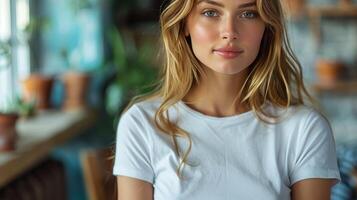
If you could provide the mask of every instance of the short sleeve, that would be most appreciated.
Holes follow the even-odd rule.
[[[290,174],[290,179],[291,185],[301,180],[311,178],[318,178],[335,179],[336,184],[341,180],[339,171],[338,169],[336,151],[335,142],[331,128],[327,120],[314,110],[311,110],[306,116],[305,122],[295,139],[296,139],[295,153],[293,161],[293,167]]]
[[[139,109],[134,105],[126,112],[122,116],[120,120],[118,125],[116,139],[115,160],[113,170],[113,175],[120,175],[135,178],[146,181],[153,184],[154,174],[153,169],[151,163],[151,153],[152,151],[151,140],[148,133],[145,128],[145,120],[142,119],[141,114]]]

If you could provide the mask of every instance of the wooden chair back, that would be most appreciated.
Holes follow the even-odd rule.
[[[81,157],[81,162],[83,170],[84,177],[87,194],[89,200],[116,200],[117,194],[116,177],[112,173],[114,159],[113,156],[113,148],[107,148],[105,149],[83,150],[80,155]]]

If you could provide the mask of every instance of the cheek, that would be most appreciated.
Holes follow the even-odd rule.
[[[265,28],[263,27],[256,27],[252,29],[249,32],[245,33],[245,40],[242,41],[244,41],[253,49],[259,49],[264,33]]]
[[[212,29],[205,25],[200,24],[196,24],[192,30],[190,30],[190,34],[192,46],[194,48],[202,47],[206,45],[211,43],[214,39],[214,34],[212,31]]]

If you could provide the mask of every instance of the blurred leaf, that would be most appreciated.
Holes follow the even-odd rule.
[[[9,42],[5,41],[0,41],[0,59],[4,62],[0,62],[0,70],[1,70],[8,67],[9,65],[11,53],[11,48]]]
[[[109,38],[113,49],[113,54],[112,63],[117,69],[116,81],[113,82],[107,92],[107,99],[115,99],[110,92],[116,93],[113,90],[115,84],[121,91],[121,100],[116,100],[122,103],[113,107],[113,103],[107,102],[107,108],[116,109],[109,112],[114,113],[118,111],[117,106],[122,107],[134,96],[151,91],[153,88],[153,84],[157,78],[157,68],[153,66],[153,60],[156,56],[156,51],[153,51],[154,41],[147,40],[140,44],[141,45],[136,44],[135,40],[131,32],[127,31],[119,32],[116,28],[112,28],[109,34]]]
[[[51,24],[50,20],[47,18],[42,17],[30,16],[30,20],[28,24],[23,31],[27,34],[27,39],[30,40],[32,39],[33,35],[41,31],[43,31],[49,28]]]

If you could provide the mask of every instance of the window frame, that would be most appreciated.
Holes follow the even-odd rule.
[[[5,78],[0,79],[0,89],[1,87],[0,95],[4,99],[0,103],[0,109],[6,109],[7,104],[12,103],[19,96],[21,88],[19,82],[23,79],[30,73],[30,56],[29,58],[30,51],[28,42],[20,42],[25,40],[18,34],[22,31],[19,28],[18,16],[23,13],[19,10],[17,6],[20,1],[24,1],[28,4],[26,9],[30,9],[30,0],[0,0],[3,1],[8,1],[3,4],[8,6],[9,12],[0,13],[0,17],[7,19],[10,26],[3,30],[5,37],[1,38],[0,39],[6,42],[9,41],[10,51],[10,57],[7,63],[7,67],[0,69],[0,76]],[[25,24],[28,24],[31,16],[27,16],[29,21]],[[22,51],[23,51],[21,55],[19,53],[20,47]],[[20,58],[23,61],[19,62]],[[23,55],[28,54],[27,57]],[[21,63],[21,66],[18,64]],[[9,33],[9,35],[6,34]]]

